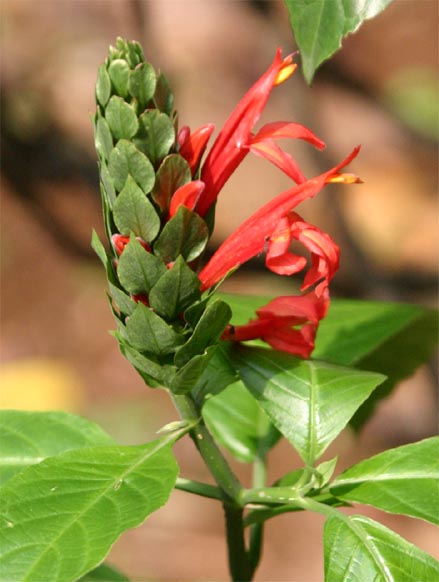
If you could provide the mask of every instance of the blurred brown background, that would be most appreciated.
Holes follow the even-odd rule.
[[[219,129],[232,107],[269,64],[278,45],[286,53],[295,48],[285,9],[281,1],[158,0],[60,1],[2,0],[2,238],[1,407],[68,410],[98,421],[116,438],[127,445],[147,441],[162,424],[176,418],[163,392],[148,390],[119,353],[115,342],[106,331],[114,327],[105,295],[105,276],[89,247],[92,226],[102,233],[100,202],[90,114],[94,109],[94,85],[97,69],[117,35],[140,40],[151,63],[165,71],[173,87],[181,124],[193,127],[213,121]],[[318,71],[312,88],[307,87],[300,73],[273,92],[264,120],[298,120],[313,129],[328,145],[326,152],[316,154],[306,143],[293,144],[290,149],[309,176],[333,165],[361,142],[362,155],[349,167],[363,178],[365,185],[338,190],[330,188],[300,210],[303,216],[329,232],[342,247],[343,264],[334,286],[334,295],[405,301],[434,306],[437,276],[438,0],[396,0],[386,11],[344,42],[344,49]],[[227,579],[221,512],[215,503],[176,492],[167,507],[152,516],[144,526],[126,534],[113,548],[110,560],[137,581],[222,581]],[[329,450],[327,456],[341,455],[340,469],[377,451],[432,435],[437,427],[434,367],[427,365],[386,400],[358,438],[346,432]],[[256,579],[260,581],[311,582],[322,580],[321,517],[290,514],[268,522],[266,550]],[[248,158],[221,194],[214,246],[254,209],[289,185],[286,179],[264,161]],[[370,514],[437,557],[439,539],[430,525],[365,509]],[[287,283],[266,275],[257,262],[229,280],[227,291],[274,294]],[[183,476],[208,479],[189,440],[176,447]],[[273,479],[300,464],[290,447],[282,443],[273,452],[269,473]],[[245,482],[249,477],[248,467],[237,466]]]

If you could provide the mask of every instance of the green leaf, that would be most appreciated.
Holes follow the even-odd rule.
[[[179,256],[172,267],[164,273],[151,290],[149,296],[149,301],[152,308],[160,315],[165,317],[170,320],[174,319],[177,315],[194,302],[200,299],[201,295],[200,288],[200,281],[196,274],[189,268],[182,257]]]
[[[235,295],[233,294],[217,293],[216,296],[227,302],[232,310],[232,323],[235,325],[242,325],[247,323],[249,319],[254,318],[256,309],[266,304],[274,298],[270,296]]]
[[[325,486],[330,480],[335,470],[338,460],[337,456],[329,460],[322,462],[316,467],[316,471],[318,480],[318,486],[321,488]]]
[[[115,202],[113,210],[114,221],[121,234],[128,235],[133,233],[149,243],[156,237],[160,229],[160,219],[152,204],[136,183],[133,178],[129,175],[126,180],[125,185]]]
[[[105,582],[129,582],[129,578],[114,568],[104,563],[99,566],[93,570],[89,572],[84,576],[80,578],[79,582],[92,582],[96,581]]]
[[[171,198],[177,189],[187,183],[191,180],[191,170],[186,160],[178,154],[171,154],[164,159],[159,168],[156,175],[156,181],[151,194],[154,200],[163,211],[167,209]]]
[[[70,450],[95,445],[115,444],[113,440],[98,425],[78,416],[59,411],[49,412],[37,412],[9,410],[1,410],[0,415],[0,481],[3,483],[11,477],[29,466],[40,462],[46,458]]]
[[[387,395],[399,381],[411,375],[419,366],[430,358],[438,337],[437,313],[419,306],[396,303],[333,299],[327,316],[320,323],[314,351],[312,357],[345,366],[354,366],[360,369],[381,373],[389,377],[362,406],[350,423],[357,427],[361,426],[370,415],[377,400]],[[234,325],[244,324],[254,316],[255,310],[270,301],[273,297],[261,296],[238,296],[219,294],[231,307],[233,312],[232,321]]]
[[[209,236],[206,224],[200,216],[181,205],[174,216],[165,225],[154,245],[154,252],[161,257],[165,263],[175,261],[180,254],[188,263],[198,257],[203,251],[205,247]]]
[[[108,257],[105,249],[98,235],[94,229],[92,231],[91,247],[99,258],[106,269],[107,269],[108,265]]]
[[[135,181],[145,194],[149,193],[154,185],[155,177],[154,169],[147,157],[142,153],[129,141],[121,139],[110,153],[108,169],[116,188],[119,193],[124,187],[129,174]]]
[[[107,166],[103,160],[100,161],[99,168],[101,187],[101,192],[104,206],[106,203],[110,209],[112,208],[116,199],[116,193],[113,180],[111,176]]]
[[[135,70],[130,72],[129,84],[128,86],[130,94],[137,99],[141,110],[145,109],[153,96],[156,88],[156,74],[151,64],[143,62],[136,66]]]
[[[139,127],[139,123],[133,108],[120,97],[113,95],[110,99],[106,107],[105,113],[105,117],[113,136],[117,139],[125,138],[129,139],[135,135]]]
[[[217,349],[210,360],[206,369],[199,379],[196,385],[192,391],[192,394],[198,403],[202,404],[207,399],[214,395],[219,393],[231,384],[238,380],[238,376],[236,371],[231,365],[228,355],[227,347],[221,341]]]
[[[383,398],[403,379],[412,375],[419,366],[430,358],[438,338],[437,313],[417,306],[404,304],[346,300],[333,300],[327,317],[320,324],[313,356],[341,365],[353,365],[359,368],[385,374],[388,378],[360,409],[351,422],[356,427],[360,427],[370,416],[378,399]]]
[[[203,354],[207,347],[217,343],[229,320],[230,320],[231,312],[229,306],[221,300],[216,300],[209,304],[200,319],[190,339],[176,352],[175,359],[175,364],[179,367],[187,363],[193,356]]]
[[[108,68],[108,72],[114,88],[115,92],[120,96],[124,98],[128,96],[128,86],[130,71],[129,65],[125,60],[121,59],[114,59],[110,64]]]
[[[120,289],[111,283],[109,283],[109,286],[113,302],[122,314],[129,315],[133,312],[136,306],[136,302]]]
[[[210,431],[218,442],[229,450],[235,458],[243,462],[251,463],[267,452],[276,444],[280,437],[280,433],[275,429],[269,419],[253,396],[247,390],[242,382],[238,381],[228,387],[219,394],[207,400],[202,410],[202,414]]]
[[[111,81],[105,66],[103,63],[98,70],[98,75],[96,85],[96,98],[99,103],[104,108],[109,99],[111,94]]]
[[[387,582],[432,582],[439,579],[439,565],[433,558],[382,525],[370,519],[358,515],[338,517],[334,515],[327,520],[324,527],[324,542],[325,582],[353,582],[373,580]]]
[[[113,544],[123,532],[142,523],[148,516],[166,503],[176,481],[178,470],[171,448],[177,435],[169,435],[163,438],[141,446],[126,447],[120,446],[93,447],[70,451],[48,459],[13,477],[2,489],[1,555],[0,562],[3,579],[9,582],[20,581],[70,582],[75,580],[99,564],[105,557]]]
[[[353,466],[337,477],[331,485],[330,490],[333,495],[346,501],[364,503],[392,513],[402,514],[424,519],[439,526],[439,437],[433,437],[419,442],[388,450]]]
[[[158,355],[164,355],[175,351],[184,341],[183,337],[179,335],[161,318],[143,304],[139,303],[127,322],[126,329],[129,340],[135,348]]]
[[[166,365],[162,365],[158,363],[150,357],[148,358],[141,354],[121,338],[119,336],[118,339],[121,352],[143,378],[149,386],[154,387],[159,385],[162,386],[169,386],[175,374],[176,370],[175,366]]]
[[[364,0],[360,3],[356,0],[285,0],[289,15],[291,25],[301,56],[303,72],[308,83],[310,83],[318,66],[340,48],[343,37],[357,30],[364,21],[378,15],[392,0]]]
[[[109,155],[113,147],[113,140],[110,129],[106,120],[99,115],[95,121],[95,144],[96,150],[100,158],[104,160],[104,161],[108,161]]]
[[[206,369],[212,357],[217,349],[217,346],[211,346],[202,354],[196,355],[177,372],[169,387],[172,392],[176,394],[181,394],[190,392],[194,387],[200,377]]]
[[[146,154],[155,167],[156,167],[169,152],[175,141],[175,132],[173,124],[169,117],[165,114],[153,109],[144,112],[139,118],[140,126],[139,132],[134,141],[137,147]]]
[[[163,262],[145,249],[135,238],[131,238],[130,242],[127,244],[118,260],[117,272],[121,283],[128,292],[134,294],[149,293],[150,290],[166,271],[166,267]]]
[[[172,111],[174,100],[174,98],[167,80],[163,73],[160,73],[157,79],[157,83],[156,90],[154,97],[154,101],[158,109],[170,116]]]
[[[231,352],[232,363],[236,366],[245,385],[257,400],[274,424],[293,445],[307,464],[311,466],[342,430],[361,404],[384,379],[382,375],[335,366],[322,362],[298,359],[287,354],[265,349],[239,347]]]

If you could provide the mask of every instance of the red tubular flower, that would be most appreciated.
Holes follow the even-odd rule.
[[[272,64],[266,72],[253,86],[241,100],[224,125],[213,145],[202,167],[201,174],[201,179],[207,186],[198,204],[197,211],[203,217],[215,201],[219,192],[227,180],[247,154],[253,137],[251,131],[258,120],[265,106],[273,87],[285,81],[294,71],[298,67],[292,61],[291,55],[282,60],[279,48]]]
[[[176,190],[171,199],[169,210],[169,218],[172,218],[180,206],[186,206],[190,210],[194,210],[202,193],[205,188],[205,184],[199,180],[195,180],[182,186]]]
[[[314,341],[319,322],[326,314],[329,304],[329,294],[327,289],[318,297],[313,291],[301,296],[280,296],[271,301],[266,305],[256,310],[257,319],[249,321],[246,325],[228,327],[223,334],[222,339],[226,341],[247,341],[257,339],[261,339],[275,349],[308,358],[314,348]]]
[[[293,212],[280,220],[269,241],[266,257],[266,266],[272,271],[281,275],[292,275],[302,270],[307,265],[304,257],[292,254],[288,250],[292,240],[299,240],[311,253],[311,267],[305,277],[301,290],[305,290],[320,280],[322,280],[315,290],[318,296],[328,285],[338,268],[340,251],[338,247],[326,233],[304,221],[298,214]]]
[[[214,130],[214,124],[206,124],[197,129],[191,134],[188,126],[184,126],[180,131],[178,135],[177,140],[180,146],[180,154],[188,163],[193,176],[194,175],[199,165],[202,156],[206,148],[208,142]]]
[[[200,273],[199,277],[202,283],[202,290],[208,289],[224,278],[228,273],[253,257],[263,252],[267,243],[270,249],[271,238],[273,238],[269,262],[276,257],[278,264],[281,256],[286,258],[285,264],[288,264],[287,246],[283,246],[283,255],[276,248],[276,237],[279,233],[279,225],[284,226],[282,222],[301,201],[314,197],[323,187],[327,183],[334,181],[351,183],[360,180],[351,174],[344,175],[339,173],[358,153],[360,148],[358,146],[345,160],[327,172],[283,192],[267,203],[237,228],[223,243]],[[310,279],[314,279],[317,274],[319,278],[326,276],[329,280],[338,264],[338,251],[331,247],[329,236],[325,242],[322,233],[313,227],[302,221],[302,226],[297,226],[297,232],[290,229],[290,239],[297,238],[303,242],[316,256],[311,271]],[[304,267],[304,262],[299,262],[293,270],[293,263],[289,262],[292,272],[296,272]],[[310,284],[308,279],[306,287]]]

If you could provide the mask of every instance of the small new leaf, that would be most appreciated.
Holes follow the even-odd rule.
[[[181,205],[176,214],[165,225],[154,245],[154,252],[161,257],[165,263],[175,261],[180,254],[188,263],[198,257],[203,251],[207,242],[209,234],[206,224],[200,216]]]
[[[145,194],[149,193],[154,185],[155,177],[154,169],[147,157],[134,146],[134,144],[127,140],[121,138],[114,149],[110,152],[108,168],[116,189],[120,192],[124,187],[129,174],[135,181]]]
[[[152,204],[130,175],[126,179],[125,185],[115,202],[113,210],[114,221],[121,234],[128,235],[132,233],[141,238],[148,243],[154,240],[160,229],[160,219]]]
[[[139,103],[140,110],[144,110],[154,94],[156,87],[156,75],[152,66],[148,63],[142,62],[130,73],[128,89],[130,93]]]
[[[152,109],[144,112],[139,118],[140,126],[139,132],[134,141],[137,147],[146,154],[154,166],[157,166],[161,161],[169,152],[175,141],[175,133],[173,123],[167,115],[156,110]]]
[[[116,139],[116,140],[124,138],[129,139],[135,135],[139,126],[138,120],[133,108],[120,97],[113,95],[110,99],[105,110],[105,117],[112,134]]]
[[[121,283],[128,292],[134,294],[149,293],[150,289],[154,286],[159,279],[166,271],[166,267],[162,261],[149,252],[133,237],[124,250],[118,261],[117,273]]]
[[[143,304],[139,303],[133,313],[127,321],[126,328],[129,341],[137,349],[157,355],[164,355],[175,351],[184,341],[183,337],[177,334],[164,320]]]
[[[160,315],[170,320],[173,319],[186,308],[200,298],[200,282],[197,276],[187,265],[182,257],[179,256],[172,267],[164,273],[151,290],[149,296],[149,301],[152,308]]]
[[[114,59],[110,64],[108,68],[108,72],[114,89],[116,94],[124,98],[128,97],[128,85],[130,70],[128,63],[122,59]]]

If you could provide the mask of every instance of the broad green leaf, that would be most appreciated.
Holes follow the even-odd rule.
[[[101,159],[107,162],[111,151],[113,148],[113,140],[111,132],[107,122],[103,117],[97,115],[97,119],[95,121],[95,144],[96,150]]]
[[[153,109],[149,109],[142,114],[139,119],[140,126],[139,133],[133,141],[140,150],[146,154],[154,166],[157,166],[161,161],[169,152],[175,141],[175,132],[173,124],[169,117],[165,114]]]
[[[99,103],[104,108],[109,99],[111,94],[111,81],[105,66],[103,63],[98,70],[98,75],[96,85],[96,98]]]
[[[200,281],[197,276],[187,265],[181,256],[177,258],[171,269],[168,269],[157,282],[151,290],[149,296],[149,301],[151,306],[158,314],[171,320],[186,309],[191,304],[200,299],[201,295],[200,288]]]
[[[307,464],[311,466],[342,430],[362,403],[384,379],[382,375],[345,368],[317,361],[303,360],[273,350],[245,347],[240,347],[231,352],[232,362],[239,372],[242,380],[248,389],[258,401],[273,423],[293,445]]]
[[[308,83],[310,83],[318,66],[340,48],[343,37],[357,30],[364,21],[378,15],[392,0],[329,0],[285,0],[289,15],[291,25],[301,56],[303,72]]]
[[[208,427],[218,442],[229,450],[238,460],[248,463],[254,462],[259,456],[263,456],[276,444],[280,437],[280,433],[274,428],[271,422],[258,403],[240,381],[229,386],[219,394],[207,400],[202,409],[202,415]]]
[[[140,302],[127,321],[126,330],[130,343],[137,349],[157,355],[164,355],[175,351],[184,340],[182,336],[177,334],[164,320]]]
[[[9,582],[32,582],[39,580],[46,582],[68,582],[76,580],[96,566],[104,559],[113,544],[125,530],[139,525],[153,512],[166,503],[176,481],[178,470],[171,448],[176,435],[170,435],[145,445],[129,447],[117,446],[95,447],[70,451],[48,459],[23,471],[11,479],[2,489],[2,506],[0,567],[3,579]]]
[[[210,346],[217,343],[229,320],[231,314],[230,309],[227,304],[220,300],[216,300],[209,304],[199,320],[191,337],[176,353],[175,358],[175,364],[180,367],[187,363],[193,356],[203,354],[206,349]]]
[[[0,415],[0,480],[2,484],[11,477],[29,466],[38,463],[47,458],[69,450],[96,445],[111,445],[115,442],[96,424],[78,416],[59,411],[43,412],[8,410],[1,410]]]
[[[149,293],[150,290],[166,271],[166,267],[162,261],[149,252],[133,237],[125,248],[118,260],[117,272],[121,283],[127,291],[134,294]]]
[[[113,95],[110,99],[105,110],[105,118],[111,131],[113,136],[117,139],[129,139],[135,135],[139,127],[139,123],[133,108],[120,97]]]
[[[396,303],[333,299],[327,316],[320,323],[314,352],[311,357],[337,364],[385,374],[388,378],[365,403],[350,422],[358,428],[370,415],[377,399],[386,396],[398,382],[412,374],[420,365],[428,360],[437,342],[438,332],[437,313],[419,306]],[[255,310],[270,301],[271,297],[220,295],[231,306],[233,313],[232,324],[236,325],[243,324],[255,316]]]
[[[135,70],[130,72],[129,85],[128,85],[130,94],[137,99],[141,110],[145,109],[148,103],[153,96],[156,88],[156,74],[151,64],[143,62],[136,66]]]
[[[115,59],[109,64],[108,70],[109,76],[111,80],[116,93],[120,96],[124,98],[128,96],[128,86],[130,71],[129,65],[125,60],[121,59]]]
[[[332,300],[328,314],[320,324],[316,341],[316,347],[313,353],[314,357],[342,365],[356,365],[375,352],[382,349],[389,340],[394,341],[400,334],[410,335],[415,331],[411,328],[420,320],[429,319],[435,320],[434,313],[419,306],[387,302],[379,302],[352,300]]]
[[[337,477],[330,487],[331,493],[337,497],[346,501],[364,503],[392,513],[403,514],[423,519],[439,525],[439,437],[434,437],[412,444],[406,445],[386,451],[353,466]]]
[[[188,263],[198,257],[203,251],[206,245],[208,238],[208,230],[205,222],[199,215],[183,206],[180,206],[175,215],[166,223],[154,245],[154,252],[161,257],[165,263],[175,261],[180,254]]]
[[[78,581],[79,582],[129,582],[129,578],[114,568],[104,563],[99,566],[93,570],[89,572]]]
[[[324,544],[325,582],[347,582],[370,581],[397,582],[433,582],[439,579],[439,565],[433,558],[405,540],[395,533],[382,525],[370,519],[358,515],[338,517],[334,515],[327,520],[324,527]]]
[[[332,301],[328,315],[320,324],[313,356],[341,365],[353,365],[358,368],[384,374],[388,378],[359,410],[350,423],[358,428],[369,418],[378,399],[385,397],[403,379],[412,375],[419,366],[429,360],[437,342],[438,334],[437,312],[412,305],[378,302],[343,300]]]
[[[156,175],[156,181],[151,194],[154,200],[160,207],[163,210],[167,209],[171,198],[177,189],[191,180],[191,170],[186,160],[181,156],[177,154],[171,154],[164,159],[159,168]]]
[[[114,149],[110,152],[108,168],[116,189],[120,192],[124,187],[128,177],[130,174],[143,192],[145,194],[149,193],[154,185],[155,177],[154,169],[147,157],[134,146],[134,144],[127,140],[121,138]]]
[[[133,233],[141,238],[148,243],[152,241],[157,235],[160,229],[160,219],[152,204],[130,175],[126,179],[124,187],[117,198],[113,208],[113,215],[115,223],[118,228],[120,233],[126,235]]]

